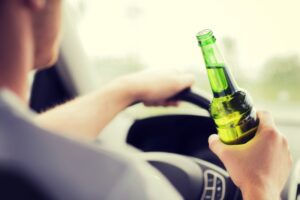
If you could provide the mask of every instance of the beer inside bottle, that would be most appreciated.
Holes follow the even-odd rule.
[[[213,94],[213,99],[210,106],[210,113],[216,125],[221,141],[227,144],[240,144],[245,143],[255,136],[258,124],[256,112],[253,106],[249,95],[238,87],[229,70],[227,67],[219,49],[216,43],[216,40],[211,30],[203,30],[197,34],[198,43],[201,48],[205,63],[209,80]]]

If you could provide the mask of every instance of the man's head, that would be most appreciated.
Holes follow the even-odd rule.
[[[59,45],[60,27],[61,5],[61,0],[26,0],[29,2],[29,6],[32,10],[33,22],[34,40],[35,48],[35,58],[34,67],[37,68],[48,66],[53,64],[57,60]]]
[[[0,35],[2,40],[6,40],[6,49],[13,45],[15,46],[19,46],[17,53],[21,53],[22,48],[27,57],[31,57],[31,68],[41,68],[52,65],[56,61],[59,47],[60,26],[61,6],[61,0],[0,0],[0,20],[1,31]]]
[[[27,5],[29,9],[32,13],[32,21],[33,35],[35,54],[34,67],[39,68],[51,65],[55,62],[57,58],[59,45],[60,27],[61,5],[61,0],[23,0]]]
[[[0,89],[5,88],[12,91],[25,101],[27,92],[27,76],[29,71],[33,69],[41,69],[45,67],[50,66],[56,61],[59,47],[60,23],[61,0],[0,0],[0,82]]]

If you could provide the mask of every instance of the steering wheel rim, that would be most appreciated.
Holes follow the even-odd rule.
[[[191,88],[189,88],[180,92],[176,95],[175,96],[170,98],[170,100],[180,100],[188,102],[197,106],[204,109],[205,110],[209,112],[210,103],[212,103],[208,99],[192,91]]]
[[[191,88],[187,88],[178,93],[174,96],[168,99],[168,101],[184,101],[195,105],[205,110],[206,110],[209,114],[210,100],[205,97],[202,96],[192,91]],[[133,106],[139,103],[141,103],[141,101],[137,101],[133,103],[129,106]]]

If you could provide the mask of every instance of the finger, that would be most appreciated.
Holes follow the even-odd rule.
[[[211,150],[212,151],[220,158],[222,157],[222,153],[225,148],[226,148],[225,144],[223,144],[220,140],[218,135],[217,134],[214,134],[210,135],[210,136],[208,140],[209,146]]]
[[[258,111],[257,114],[259,119],[262,124],[267,125],[272,125],[270,126],[274,125],[274,121],[272,116],[269,112],[265,111]]]
[[[274,120],[273,119],[270,113],[266,111],[258,111],[257,114],[259,120],[259,124],[257,132],[258,133],[265,132],[261,130],[268,128],[266,129],[269,129],[275,126]]]
[[[151,102],[144,102],[144,105],[147,107],[156,107],[161,105],[162,104]]]
[[[180,82],[181,88],[179,89],[183,89],[189,87],[195,82],[195,78],[194,75],[190,74],[183,74],[181,75],[180,76]]]
[[[169,105],[171,106],[178,107],[180,104],[180,102],[176,101],[172,101],[174,102],[170,102]]]
[[[171,106],[171,104],[167,102],[166,102],[159,103],[159,106],[163,106],[166,107]]]
[[[150,107],[165,106],[163,107],[174,106],[178,106],[179,104],[179,102],[177,101],[163,101],[161,102],[144,102],[144,105]]]
[[[166,106],[176,106],[176,108],[179,104],[179,102],[177,101],[168,101],[163,104]]]

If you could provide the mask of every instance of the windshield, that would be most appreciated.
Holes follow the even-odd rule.
[[[300,6],[300,1],[296,0],[277,1],[269,0],[263,1],[255,0],[235,1],[231,0],[225,1],[213,0],[205,1],[193,0],[185,1],[163,0],[142,1],[138,0],[112,0],[108,1],[100,0],[69,0],[81,13],[77,26],[78,31],[85,50],[87,54],[93,62],[93,68],[99,75],[99,82],[104,83],[117,76],[146,68],[163,68],[167,67],[183,69],[194,73],[197,77],[196,87],[211,93],[203,60],[195,36],[198,31],[207,28],[212,29],[223,52],[228,64],[239,85],[250,93],[257,108],[270,110],[280,122],[300,124],[300,119],[298,115],[300,111],[300,28],[297,22],[300,17],[298,10]]]

